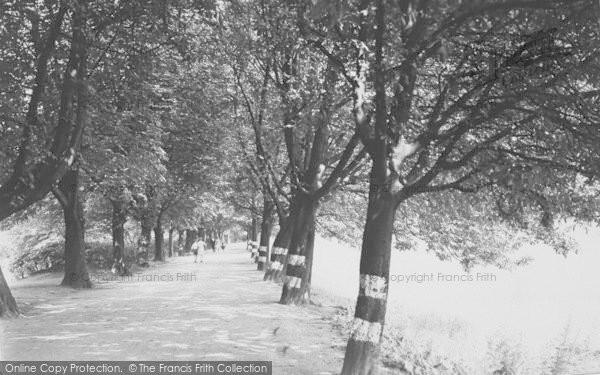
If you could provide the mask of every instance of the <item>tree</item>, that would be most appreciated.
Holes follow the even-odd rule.
[[[544,9],[549,5],[535,2],[480,2],[476,4],[409,1],[396,4],[381,0],[335,5],[320,0],[307,13],[303,2],[298,7],[300,28],[306,30],[311,43],[335,64],[353,92],[353,116],[360,139],[372,159],[367,217],[362,241],[361,282],[354,323],[342,373],[365,374],[374,372],[385,316],[391,237],[397,207],[422,194],[433,194],[448,190],[485,194],[497,198],[500,211],[514,217],[522,216],[524,202],[542,211],[542,226],[551,228],[550,212],[571,202],[562,195],[563,205],[551,207],[543,183],[551,180],[554,185],[592,175],[588,139],[598,139],[594,101],[598,95],[590,75],[598,59],[587,41],[576,43],[578,31],[598,36],[593,22],[583,12],[586,1],[567,4],[559,1],[551,7],[563,10],[564,24],[551,20],[562,19]],[[540,47],[540,40],[546,40],[547,31],[552,33],[551,51]],[[568,145],[574,143],[582,150],[577,158]],[[304,13],[317,22],[305,22]],[[465,56],[458,52],[462,47],[469,49]],[[501,63],[487,64],[500,56]],[[509,38],[515,35],[521,39],[516,43]],[[580,183],[574,191],[581,193]],[[535,178],[522,178],[528,174]]]
[[[264,223],[269,223],[270,206],[275,205],[279,219],[280,229],[273,245],[272,261],[264,280],[277,279],[285,275],[281,303],[306,303],[309,298],[311,253],[309,241],[314,231],[314,222],[321,198],[332,192],[344,178],[353,172],[366,153],[357,150],[358,137],[348,132],[343,122],[350,120],[336,113],[349,101],[347,93],[337,92],[338,74],[335,69],[307,46],[294,23],[289,18],[289,5],[275,1],[250,5],[242,13],[242,25],[229,39],[241,40],[240,46],[251,46],[245,50],[235,45],[237,65],[233,68],[243,105],[247,112],[256,151],[251,154],[241,147],[253,175],[251,179],[263,195]],[[266,150],[279,150],[279,143],[285,146],[286,160],[282,163],[277,153]],[[279,113],[267,110],[273,107],[272,103],[279,103]],[[263,247],[268,243],[267,236],[263,235]],[[249,82],[248,86],[254,90],[245,88],[245,82]],[[276,128],[277,134],[267,130]],[[269,226],[264,224],[265,232]],[[259,269],[263,267],[259,260]],[[288,186],[280,186],[285,182]]]
[[[66,171],[73,161],[75,156],[75,147],[80,141],[83,124],[70,121],[63,116],[59,117],[54,132],[54,137],[48,148],[42,150],[33,150],[32,142],[35,131],[39,131],[41,127],[38,114],[42,98],[47,82],[48,70],[47,66],[55,47],[56,41],[61,31],[63,20],[70,9],[66,2],[60,2],[52,15],[52,22],[47,32],[44,44],[35,58],[37,63],[32,91],[24,121],[12,120],[22,127],[21,141],[9,175],[0,188],[0,220],[5,218],[41,199],[50,191],[52,186]],[[70,93],[73,88],[69,79],[65,77],[67,83],[63,90],[64,100],[71,100]],[[43,155],[39,161],[34,158],[33,151],[37,151]],[[77,59],[72,66],[77,67]],[[13,14],[2,14],[6,17]],[[76,8],[84,5],[80,3]]]
[[[347,119],[337,113],[347,102],[347,95],[338,92],[337,87],[339,76],[332,63],[328,62],[318,65],[314,59],[308,59],[302,64],[289,54],[284,54],[275,66],[274,81],[280,92],[284,110],[282,117],[284,120],[283,133],[289,160],[292,197],[290,205],[290,215],[286,221],[283,235],[289,235],[289,246],[287,264],[284,268],[285,276],[280,302],[286,304],[306,304],[310,298],[310,279],[316,214],[322,199],[336,190],[343,181],[357,171],[366,154],[365,150],[359,150],[358,132],[348,133],[345,125]],[[303,68],[315,76],[308,76],[306,86],[296,87]],[[319,92],[316,102],[311,102],[310,95]],[[299,103],[296,96],[306,95],[303,103]],[[295,109],[306,107],[306,112]],[[277,243],[273,246],[285,248]]]
[[[543,211],[549,211],[543,181],[577,180],[580,175],[592,177],[594,169],[574,156],[569,143],[588,150],[586,138],[598,139],[598,129],[593,120],[595,111],[589,101],[596,99],[595,82],[585,80],[586,71],[597,63],[597,54],[584,43],[576,43],[578,31],[598,36],[593,21],[581,12],[592,4],[586,1],[542,3],[534,1],[461,3],[408,1],[398,4],[380,0],[362,2],[344,7],[329,7],[321,1],[310,10],[320,29],[311,31],[315,45],[336,65],[353,91],[353,116],[361,140],[372,160],[369,182],[369,199],[362,241],[360,286],[353,325],[342,370],[343,374],[375,374],[385,317],[392,233],[397,208],[417,195],[452,190],[503,197],[518,194]],[[539,50],[534,33],[548,24],[556,25],[552,52]],[[498,51],[502,52],[499,63],[489,72],[487,63]],[[560,9],[566,22],[555,21],[561,18],[547,9]],[[518,34],[521,39],[516,43],[509,38]],[[508,212],[519,215],[513,206]]]
[[[273,179],[278,180],[285,175],[286,162],[281,160],[280,149],[281,139],[271,130],[276,130],[276,112],[268,109],[277,103],[276,95],[270,82],[271,64],[268,48],[264,43],[264,37],[258,40],[254,37],[254,33],[264,36],[265,30],[259,25],[266,10],[266,5],[253,3],[241,4],[231,4],[228,10],[229,18],[225,33],[221,36],[226,44],[229,63],[232,73],[232,94],[234,102],[233,114],[235,122],[243,125],[231,131],[237,137],[241,151],[241,162],[249,167],[242,168],[239,172],[248,174],[247,178],[262,195],[262,211],[259,215],[251,214],[250,238],[258,243],[257,270],[264,271],[268,262],[275,210],[281,213],[284,209],[280,190],[275,188]],[[249,140],[253,140],[254,149],[249,149],[246,144]],[[257,230],[260,216],[260,231]]]
[[[91,283],[87,270],[85,259],[84,224],[83,211],[80,193],[80,177],[77,163],[73,163],[53,192],[63,208],[65,223],[65,274],[61,285],[79,288],[91,288]],[[74,123],[79,129],[86,129],[88,104],[86,81],[88,72],[87,65],[88,54],[87,47],[88,41],[86,35],[87,9],[83,4],[79,4],[73,9],[72,24],[72,39],[70,56],[65,68],[59,114],[59,121]],[[74,152],[79,153],[80,142],[70,148]]]
[[[85,250],[83,209],[80,195],[79,172],[76,168],[69,171],[64,175],[54,193],[60,203],[63,210],[65,223],[65,274],[61,285],[77,288],[90,288],[92,285],[89,277],[85,260]]]
[[[167,188],[173,186],[173,190],[183,191],[171,178],[167,169],[174,166],[168,162],[167,149],[173,146],[168,140],[176,126],[170,112],[177,111],[189,114],[179,104],[187,99],[181,88],[181,83],[185,81],[180,74],[187,73],[182,54],[189,53],[182,48],[190,37],[180,21],[184,18],[186,24],[196,20],[200,26],[211,16],[203,17],[211,5],[207,1],[197,8],[193,3],[178,2],[158,2],[151,6],[143,2],[129,2],[110,12],[103,9],[98,12],[104,16],[111,15],[103,24],[106,34],[101,40],[99,48],[103,52],[94,65],[98,68],[95,76],[97,115],[85,148],[85,170],[98,189],[102,191],[113,207],[113,242],[114,264],[123,268],[124,250],[124,225],[129,214],[141,220],[142,234],[139,239],[141,246],[139,261],[145,264],[147,260],[152,231],[160,236],[162,232],[156,228],[162,226],[164,213],[173,202],[172,195]],[[162,259],[162,241],[155,241],[155,258]]]
[[[34,138],[46,128],[39,118],[39,110],[48,79],[48,63],[52,56],[66,15],[70,8],[67,3],[61,1],[54,8],[51,3],[46,12],[51,20],[43,42],[38,41],[36,53],[33,57],[36,61],[31,94],[24,120],[15,120],[9,115],[1,120],[5,127],[9,121],[22,127],[18,149],[13,158],[10,171],[0,187],[0,220],[4,219],[43,198],[51,189],[54,183],[64,175],[74,160],[77,147],[80,141],[84,123],[72,121],[66,116],[71,103],[73,88],[72,79],[82,79],[80,72],[68,72],[61,94],[61,109],[54,130],[54,136],[51,143],[35,149]],[[0,271],[0,303],[5,306],[0,307],[2,315],[18,315],[18,308]],[[73,68],[78,68],[80,56],[78,49],[82,48],[77,36],[78,30],[77,21],[73,21],[74,43],[71,47],[73,52],[71,63]],[[27,17],[28,9],[20,9],[16,3],[13,8],[2,13],[3,18],[21,14]],[[9,39],[18,40],[20,25],[10,22],[17,29],[4,29]],[[32,23],[34,30],[33,36],[38,40],[40,29],[39,16],[28,15],[35,19]],[[73,13],[80,12],[86,6],[80,2],[75,4]],[[7,113],[21,113],[21,108],[9,108]]]

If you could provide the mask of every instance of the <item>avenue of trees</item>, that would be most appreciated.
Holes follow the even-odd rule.
[[[252,1],[170,0],[137,1],[25,0],[0,3],[0,220],[11,225],[52,205],[63,210],[65,271],[63,286],[91,288],[85,258],[86,219],[109,221],[113,272],[127,274],[125,224],[130,220],[140,227],[134,257],[139,266],[187,251],[197,236],[218,238],[226,228],[242,227],[259,247],[257,269],[264,272],[264,280],[282,283],[280,304],[308,304],[315,235],[328,235],[361,245],[359,292],[342,374],[375,374],[385,321],[391,248],[410,248],[421,242],[443,259],[455,258],[467,269],[481,262],[508,266],[508,252],[519,247],[518,237],[548,243],[559,253],[569,253],[571,246],[557,230],[559,220],[598,221],[598,192],[600,129],[600,4],[594,0],[274,0]],[[0,316],[18,316],[18,307],[0,269]],[[100,219],[86,214],[88,206],[108,213]]]

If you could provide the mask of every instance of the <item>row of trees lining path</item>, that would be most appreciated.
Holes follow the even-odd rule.
[[[548,242],[555,239],[554,219],[569,217],[584,221],[597,220],[599,113],[599,4],[591,0],[447,1],[443,0],[277,1],[215,3],[208,1],[95,2],[59,0],[44,3],[10,2],[2,6],[2,68],[11,74],[2,75],[2,129],[3,155],[0,194],[0,219],[12,220],[48,203],[50,191],[63,209],[65,228],[65,286],[91,288],[85,262],[84,203],[105,202],[110,209],[115,271],[126,275],[124,226],[129,217],[139,223],[141,233],[135,255],[138,265],[146,266],[153,230],[155,235],[154,261],[164,260],[164,230],[169,230],[168,255],[189,250],[196,236],[219,238],[226,226],[251,224],[252,240],[259,242],[258,270],[265,272],[264,280],[282,281],[280,303],[306,305],[310,300],[310,284],[315,232],[336,223],[362,228],[360,282],[355,317],[342,374],[375,374],[385,320],[392,236],[410,240],[414,229],[461,211],[463,220],[484,216]],[[438,243],[440,256],[457,258],[468,268],[476,262],[498,262],[495,252]],[[17,304],[0,272],[0,315],[18,316]],[[341,199],[352,197],[365,216],[347,214]],[[272,249],[269,244],[276,217],[279,228]],[[420,235],[432,241],[439,238],[424,229]],[[565,251],[562,243],[552,242],[557,251]]]

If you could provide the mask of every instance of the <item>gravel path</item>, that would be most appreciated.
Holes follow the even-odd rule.
[[[23,318],[0,321],[0,358],[6,360],[226,360],[264,360],[273,361],[274,374],[336,374],[340,372],[346,340],[332,324],[333,307],[304,307],[283,306],[277,303],[281,286],[262,281],[262,272],[258,272],[244,249],[237,247],[221,253],[206,253],[204,263],[193,263],[193,256],[171,258],[167,263],[157,263],[142,273],[134,274],[130,279],[102,280],[92,290],[75,290],[59,287],[60,275],[41,275],[13,284],[13,293],[25,312]]]

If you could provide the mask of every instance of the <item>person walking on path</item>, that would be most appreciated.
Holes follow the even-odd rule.
[[[199,239],[193,244],[191,248],[193,252],[194,256],[194,263],[197,263],[198,255],[199,251],[200,253],[200,261],[202,264],[204,256],[203,252],[205,251],[205,243],[201,238],[197,238]]]

